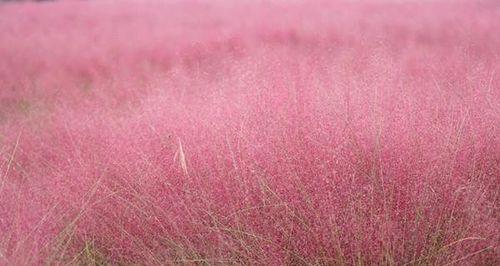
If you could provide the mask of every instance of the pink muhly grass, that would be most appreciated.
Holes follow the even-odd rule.
[[[47,3],[11,3],[0,6],[0,265],[77,264],[288,264],[493,265],[499,263],[500,229],[498,199],[500,168],[500,24],[496,22],[500,9],[496,1],[402,3],[389,1],[289,3],[215,2],[79,2],[64,1]]]

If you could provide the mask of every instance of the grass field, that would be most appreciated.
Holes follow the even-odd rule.
[[[474,1],[299,1],[124,1],[65,1],[0,3],[0,265],[500,265],[500,3],[494,0]]]

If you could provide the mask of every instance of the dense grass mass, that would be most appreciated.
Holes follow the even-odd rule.
[[[74,264],[151,265],[168,264],[345,265],[494,265],[500,264],[500,211],[499,207],[500,173],[500,4],[496,1],[379,1],[214,1],[74,1],[0,4],[0,265]]]

